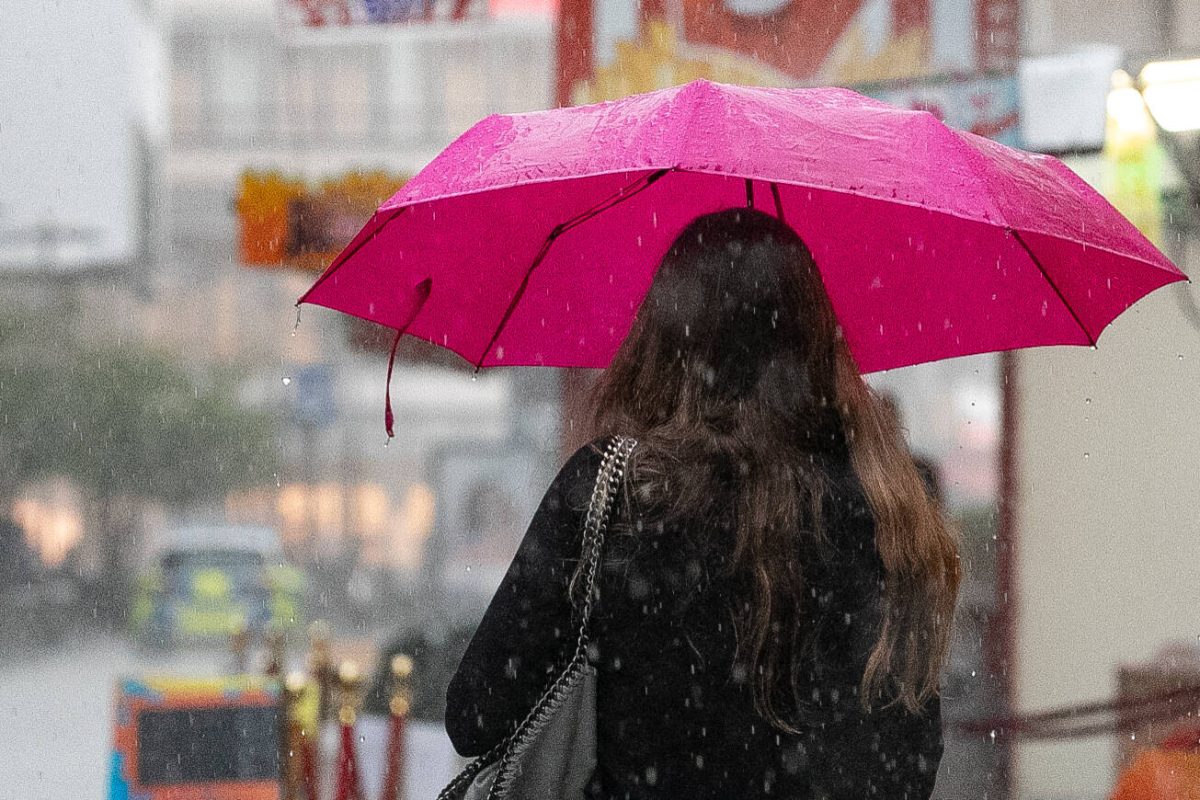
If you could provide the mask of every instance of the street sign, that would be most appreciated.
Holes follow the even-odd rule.
[[[303,426],[313,428],[323,428],[329,426],[336,417],[337,411],[334,393],[334,383],[332,370],[329,364],[312,364],[300,367],[294,372],[293,393],[293,407],[299,422]]]

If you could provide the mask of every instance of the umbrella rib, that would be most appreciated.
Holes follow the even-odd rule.
[[[555,226],[547,236],[524,275],[496,328],[475,364],[475,371],[478,372],[506,326],[528,287],[532,274],[545,258],[555,240],[568,231],[588,220],[647,189],[672,169],[660,169],[643,176],[590,208]]]
[[[1054,291],[1062,304],[1068,311],[1080,329],[1085,333],[1091,346],[1096,347],[1097,342],[1057,285],[1045,269],[1040,261],[1018,231],[1012,227],[1006,230],[1013,236],[1033,262],[1048,284]]]
[[[364,246],[369,243],[391,222],[402,213],[408,210],[412,206],[404,206],[397,209],[386,219],[368,236],[362,240],[352,249],[341,253],[335,261],[314,283],[297,302],[297,306],[305,302],[307,297],[313,293],[323,282],[346,263]]]
[[[777,182],[771,181],[770,188],[776,211],[776,215],[780,222],[786,223],[779,186]]]

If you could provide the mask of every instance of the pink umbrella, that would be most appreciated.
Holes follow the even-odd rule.
[[[458,138],[382,207],[300,300],[336,309],[445,346],[476,365],[606,366],[621,342],[669,244],[695,216],[733,206],[753,205],[785,219],[809,244],[860,370],[868,372],[968,354],[1052,344],[1094,345],[1103,329],[1134,302],[1164,284],[1187,279],[1129,221],[1059,161],[949,129],[927,112],[902,110],[843,89],[748,88],[698,81],[683,86],[588,106],[487,117]]]

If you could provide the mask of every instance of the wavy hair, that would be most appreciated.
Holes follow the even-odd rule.
[[[844,442],[874,518],[876,543],[885,571],[878,636],[867,660],[859,689],[863,708],[899,702],[914,712],[938,691],[938,677],[946,659],[959,580],[958,539],[928,495],[894,420],[858,373],[809,249],[788,225],[768,214],[742,207],[700,216],[683,230],[664,257],[630,331],[596,388],[593,413],[597,433],[622,433],[640,439],[630,471],[639,505],[668,517],[721,521],[737,531],[731,567],[749,589],[748,601],[734,611],[738,641],[737,659],[752,677],[756,707],[774,726],[793,731],[780,702],[789,695],[799,709],[808,591],[801,564],[828,541],[820,505],[829,481],[813,453],[837,441]]]

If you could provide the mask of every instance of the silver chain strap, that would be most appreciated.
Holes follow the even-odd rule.
[[[581,610],[581,621],[576,647],[576,656],[585,653],[588,641],[590,621],[596,594],[596,581],[601,558],[606,525],[623,479],[628,458],[637,443],[635,439],[624,437],[614,437],[607,449],[589,505],[584,531],[582,557],[586,559],[583,572],[585,592]]]
[[[520,746],[525,735],[537,727],[536,722],[555,704],[573,675],[586,664],[590,621],[596,593],[596,581],[601,557],[606,523],[623,479],[628,459],[637,443],[634,438],[616,436],[608,443],[595,484],[585,519],[581,558],[585,559],[582,572],[585,595],[582,603],[579,633],[571,660],[513,732],[484,755],[471,762],[438,796],[438,800],[454,800],[463,786],[473,780],[486,766],[500,760],[500,770],[488,794],[489,798],[502,796],[510,777],[506,768],[509,756],[514,748]]]

